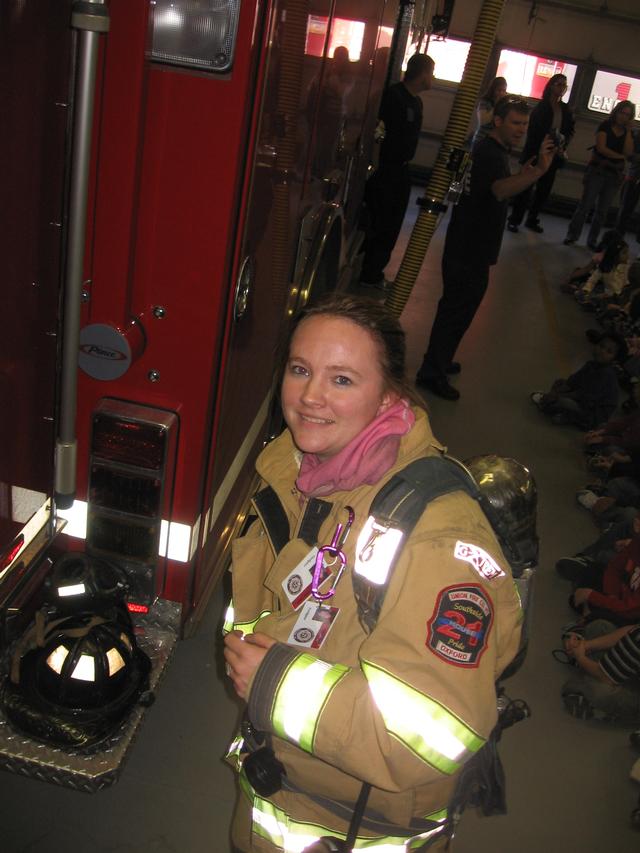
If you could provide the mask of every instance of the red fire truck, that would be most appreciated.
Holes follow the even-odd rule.
[[[0,503],[0,604],[6,632],[50,567],[49,554],[70,549],[105,557],[126,568],[131,581],[131,606],[148,607],[158,598],[180,604],[182,632],[193,627],[220,575],[250,487],[254,460],[272,426],[274,350],[284,323],[301,305],[347,278],[357,243],[357,223],[399,6],[398,0],[79,0],[4,0],[0,10],[3,122],[0,145],[3,174],[2,284],[3,302]]]

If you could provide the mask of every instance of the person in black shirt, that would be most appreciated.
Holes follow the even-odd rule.
[[[633,140],[630,127],[635,115],[635,105],[627,100],[618,103],[611,112],[610,117],[599,125],[591,159],[585,173],[583,183],[583,194],[570,222],[564,244],[572,245],[579,239],[587,215],[591,209],[595,209],[587,239],[587,246],[593,251],[597,251],[599,233],[606,220],[610,205],[622,182],[626,158],[633,154]]]
[[[546,173],[557,150],[552,139],[547,136],[542,140],[535,165],[532,160],[526,162],[518,174],[510,175],[509,150],[523,139],[527,130],[529,109],[525,101],[505,96],[494,108],[494,129],[474,147],[472,164],[459,204],[453,209],[446,237],[442,263],[443,289],[423,363],[416,377],[417,384],[446,399],[457,400],[460,394],[448,381],[447,374],[459,372],[460,366],[453,358],[460,342],[469,327],[482,300],[488,284],[490,267],[497,262],[507,213],[508,199],[527,188]]]
[[[384,288],[384,269],[388,263],[402,225],[409,199],[411,184],[409,172],[409,163],[415,154],[422,123],[422,102],[418,94],[431,88],[434,65],[433,59],[425,54],[414,54],[409,60],[403,81],[390,86],[385,92],[382,98],[379,117],[384,126],[384,138],[381,146],[378,168],[366,184],[365,203],[369,218],[369,223],[363,247],[364,254],[360,278],[361,286]]]

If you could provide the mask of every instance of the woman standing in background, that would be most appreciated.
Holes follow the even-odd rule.
[[[507,229],[516,234],[527,209],[529,210],[524,226],[538,233],[544,230],[539,220],[539,213],[549,197],[558,169],[563,166],[566,158],[566,148],[574,135],[575,121],[571,108],[561,100],[567,89],[567,77],[562,74],[556,74],[550,78],[544,89],[541,102],[531,111],[526,141],[520,159],[520,163],[525,163],[535,157],[545,136],[552,135],[558,149],[549,169],[532,187],[515,197],[511,214],[508,220]]]
[[[476,110],[477,120],[478,124],[472,138],[471,148],[490,131],[493,125],[493,110],[495,105],[507,92],[507,83],[505,77],[496,77],[479,101]]]
[[[599,125],[591,159],[585,172],[583,184],[583,194],[570,222],[564,245],[572,245],[579,239],[588,212],[595,207],[595,211],[587,239],[587,245],[592,251],[596,251],[600,229],[605,223],[608,212],[616,192],[621,184],[626,158],[633,154],[633,139],[630,126],[635,116],[635,104],[625,99],[614,107],[608,119]]]

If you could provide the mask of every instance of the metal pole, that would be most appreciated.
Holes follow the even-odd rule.
[[[86,232],[87,203],[96,72],[100,33],[109,31],[108,11],[103,0],[82,0],[72,5],[71,26],[78,31],[78,58],[75,83],[69,211],[63,326],[59,434],[56,441],[55,460],[55,501],[60,509],[70,508],[75,497],[77,443],[75,429],[77,398],[78,353],[80,329],[80,312]]]

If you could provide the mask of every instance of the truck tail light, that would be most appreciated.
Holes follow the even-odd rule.
[[[126,570],[131,584],[131,598],[144,607],[154,600],[163,588],[163,573],[157,571],[158,565],[163,565],[165,558],[158,558],[162,520],[170,521],[179,425],[178,416],[172,412],[122,401],[105,399],[94,410],[90,454],[87,522],[87,551],[115,561]]]

